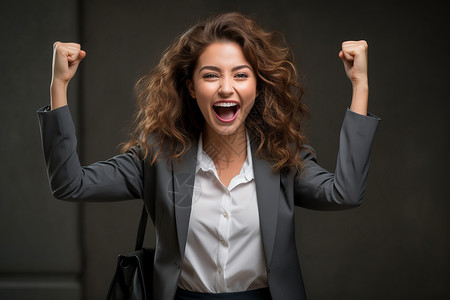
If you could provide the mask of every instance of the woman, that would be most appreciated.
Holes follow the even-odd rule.
[[[335,174],[329,173],[316,164],[314,151],[307,146],[301,123],[308,112],[301,100],[302,88],[297,82],[297,74],[288,49],[280,36],[263,30],[251,20],[237,13],[227,13],[200,22],[181,35],[168,47],[157,67],[138,82],[139,106],[133,138],[124,146],[125,154],[81,168],[77,154],[74,127],[67,105],[66,89],[85,53],[77,44],[55,43],[53,73],[51,88],[51,106],[38,112],[52,192],[56,198],[82,200],[112,200],[142,198],[150,214],[157,233],[154,279],[154,299],[306,299],[296,250],[294,228],[294,206],[325,210],[343,209],[359,205],[366,185],[370,147],[379,119],[367,114],[368,92],[367,67],[367,42],[345,41],[339,54],[353,87],[352,104],[346,113],[341,132],[340,147]]]

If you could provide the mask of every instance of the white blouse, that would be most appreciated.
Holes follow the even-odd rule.
[[[237,292],[267,287],[267,275],[262,243],[259,217],[250,143],[247,135],[247,156],[239,174],[232,179],[228,187],[220,182],[217,171],[213,162],[203,149],[202,136],[199,140],[197,158],[196,172],[189,227],[182,272],[179,282],[179,287],[183,289],[197,292],[212,293]]]

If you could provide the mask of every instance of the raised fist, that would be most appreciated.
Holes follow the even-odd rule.
[[[360,41],[347,41],[342,43],[342,49],[339,53],[339,56],[344,63],[345,71],[348,77],[351,81],[354,86],[361,83],[367,83],[367,55],[368,45],[366,41],[362,40]]]
[[[67,85],[70,80],[72,79],[75,74],[79,64],[84,57],[86,56],[86,52],[82,50],[80,45],[76,43],[67,43],[55,42],[53,46],[53,61],[52,80],[52,84],[62,84]]]

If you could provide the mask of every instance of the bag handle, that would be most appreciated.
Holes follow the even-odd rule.
[[[142,249],[146,228],[147,221],[148,215],[147,211],[144,204],[143,206],[140,220],[138,230],[136,242],[135,251]]]

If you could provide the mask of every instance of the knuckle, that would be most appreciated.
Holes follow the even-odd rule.
[[[70,43],[69,45],[74,48],[80,48],[81,47],[79,43]]]

